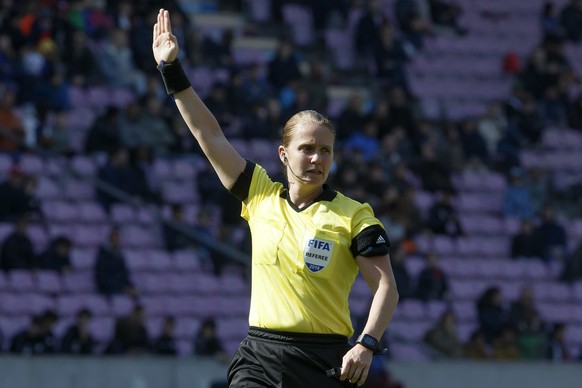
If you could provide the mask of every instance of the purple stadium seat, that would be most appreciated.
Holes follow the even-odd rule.
[[[111,206],[110,214],[112,222],[119,224],[132,223],[136,222],[136,208],[132,205],[127,204],[123,203],[116,203]]]
[[[104,210],[97,202],[89,201],[78,202],[79,219],[80,221],[90,223],[98,223],[103,224],[108,222],[108,217]]]
[[[78,180],[68,179],[65,183],[65,195],[67,199],[74,201],[85,201],[94,200],[95,196],[95,190],[93,186],[89,183]]]
[[[139,286],[140,290],[145,294],[154,295],[158,295],[171,293],[173,291],[171,282],[170,281],[171,277],[171,273],[146,273],[140,276],[141,278]]]
[[[54,181],[46,177],[39,177],[38,182],[36,189],[36,194],[41,201],[48,200],[56,200],[62,198],[62,194],[61,190]]]
[[[450,289],[451,293],[455,300],[475,300],[485,289],[489,284],[489,282],[480,280],[470,280],[452,279],[450,282]]]
[[[442,315],[448,308],[447,302],[439,300],[431,300],[426,303],[426,317],[431,320],[434,321],[438,320]]]
[[[195,164],[191,161],[187,160],[176,159],[178,160],[173,161],[171,165],[172,166],[171,175],[174,179],[181,180],[190,180],[194,179],[197,172]]]
[[[217,333],[220,338],[224,340],[237,340],[242,341],[248,332],[249,327],[248,323],[248,319],[246,318],[221,318],[217,319]]]
[[[421,320],[425,318],[427,314],[426,310],[426,306],[424,302],[418,300],[412,299],[406,299],[398,304],[399,314],[402,319],[417,320]]]
[[[6,272],[2,271],[0,271],[0,292],[2,292],[6,291],[10,289],[10,286],[8,281]]]
[[[314,28],[313,16],[311,12],[311,9],[304,5],[288,3],[283,5],[282,10],[284,22],[291,28],[293,39],[296,44],[301,46],[306,45],[312,45],[314,38],[314,33],[313,26]]]
[[[452,256],[456,255],[459,249],[458,244],[453,238],[443,235],[435,235],[433,239],[433,244],[432,248],[437,255],[441,257],[445,257]]]
[[[27,327],[31,318],[27,315],[11,316],[11,317],[3,315],[0,318],[0,330],[5,338],[5,339],[9,339]],[[10,344],[8,340],[4,340],[4,344],[0,344],[0,351],[9,349]]]
[[[354,316],[359,316],[363,314],[366,314],[369,309],[370,304],[370,300],[367,298],[355,295],[350,295],[348,302],[349,302],[350,310]]]
[[[153,338],[156,338],[161,334],[162,330],[163,321],[163,317],[147,317],[145,322],[145,326],[148,334]]]
[[[582,302],[582,281],[578,281],[574,283],[573,283],[572,287],[573,291],[573,296],[576,301],[581,302]]]
[[[477,317],[477,313],[474,299],[468,301],[457,301],[453,302],[453,309],[457,318],[459,322],[474,322]]]
[[[169,271],[174,269],[174,263],[170,255],[170,253],[165,250],[159,249],[153,249],[147,251],[147,255],[149,256],[149,260],[151,268],[155,271]]]
[[[32,301],[34,293],[28,292],[24,293],[20,292],[15,293],[13,292],[6,292],[1,294],[0,295],[0,310],[3,316],[27,315],[35,313]]]
[[[88,270],[93,270],[97,253],[97,248],[77,247],[72,247],[70,254],[71,265],[75,270],[79,270],[83,271]]]
[[[82,271],[77,269],[75,272],[64,274],[62,277],[64,291],[73,294],[77,294],[91,292],[95,292],[94,277],[93,271],[89,270]]]
[[[241,276],[234,274],[224,274],[219,277],[219,281],[220,287],[223,293],[227,294],[238,295],[244,295],[249,293],[250,288],[248,283]]]
[[[422,341],[423,338],[427,331],[434,322],[428,321],[400,321],[398,322],[392,322],[389,326],[387,331],[389,336],[396,342],[414,342],[418,343]]]
[[[110,300],[111,311],[114,316],[123,316],[127,315],[131,312],[134,307],[134,303],[132,298],[126,295],[113,295]]]
[[[110,229],[108,225],[84,224],[74,224],[71,229],[73,235],[71,236],[76,246],[91,248],[97,247],[105,241],[107,234]]]
[[[169,275],[170,283],[173,292],[177,294],[188,294],[197,293],[199,289],[196,283],[196,277],[191,273],[173,273]]]
[[[62,291],[63,287],[61,281],[60,274],[55,271],[41,270],[36,272],[35,277],[36,283],[36,287],[39,291],[51,294],[58,294]]]
[[[56,302],[54,298],[46,294],[36,293],[30,293],[28,297],[28,301],[30,310],[32,314],[39,314],[49,309],[54,311],[56,308]]]
[[[26,153],[21,156],[19,164],[22,169],[27,173],[32,175],[39,176],[44,175],[45,171],[44,170],[44,162],[42,158],[34,154]]]
[[[60,201],[44,201],[42,204],[43,212],[50,222],[65,223],[77,222],[79,216],[78,211],[76,204],[66,201]]]
[[[185,339],[177,341],[177,352],[179,357],[187,357],[192,355],[193,353],[193,347],[192,340],[190,339]]]
[[[89,107],[98,108],[103,108],[109,104],[110,104],[110,96],[109,91],[107,87],[99,86],[93,86],[87,90],[87,99]]]
[[[176,320],[176,325],[175,332],[176,338],[180,339],[193,341],[194,338],[199,328],[200,324],[200,320],[196,318],[181,317]]]
[[[534,293],[535,299],[541,302],[546,302],[550,301],[557,302],[562,302],[564,303],[573,300],[573,295],[572,288],[567,284],[556,282],[550,281],[545,282],[533,282],[532,288]]]
[[[199,258],[194,250],[181,250],[173,252],[173,257],[175,268],[180,271],[187,271],[191,272],[200,270],[201,267]]]
[[[251,19],[256,22],[269,22],[271,15],[271,0],[246,0],[246,2],[250,8]]]
[[[13,270],[8,273],[7,278],[9,287],[12,291],[19,292],[23,292],[34,291],[36,287],[32,272],[28,270]]]
[[[89,330],[94,337],[95,337],[97,341],[105,343],[109,341],[113,338],[115,325],[115,319],[110,317],[93,317],[89,324]]]
[[[225,295],[218,299],[219,305],[220,316],[225,317],[234,317],[232,316],[241,317],[247,317],[248,315],[250,304],[250,295],[243,294],[238,296],[231,295],[227,296]]]
[[[150,257],[147,250],[138,248],[132,249],[127,248],[122,250],[124,256],[126,261],[127,266],[130,271],[134,273],[142,271],[148,271],[152,269],[152,265],[150,259]]]
[[[95,176],[98,168],[97,163],[91,158],[87,156],[79,155],[75,155],[77,156],[72,157],[69,164],[72,170],[77,173],[83,176]]]

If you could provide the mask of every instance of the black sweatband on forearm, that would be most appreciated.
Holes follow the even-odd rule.
[[[165,61],[161,61],[157,68],[160,72],[168,95],[172,95],[176,93],[184,90],[191,87],[191,83],[185,73],[178,58],[176,58],[172,63],[166,63]]]

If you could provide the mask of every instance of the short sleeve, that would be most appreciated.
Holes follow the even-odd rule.
[[[245,220],[249,221],[249,220],[260,205],[262,201],[269,197],[278,195],[281,190],[282,186],[280,183],[276,183],[271,180],[264,168],[259,165],[255,165],[252,174],[250,185],[248,190],[248,194],[242,204],[241,215]]]
[[[367,204],[363,204],[353,217],[352,224],[352,241],[350,249],[354,257],[361,256],[370,257],[384,255],[388,253],[391,245],[386,231],[381,222],[375,217],[371,207]]]

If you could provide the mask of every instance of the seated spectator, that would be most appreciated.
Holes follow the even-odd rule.
[[[94,272],[97,291],[106,296],[125,293],[131,296],[136,296],[137,292],[132,283],[126,263],[125,257],[121,249],[119,230],[113,227],[109,234],[108,240],[103,243],[98,249]]]
[[[16,108],[16,92],[13,87],[11,87],[6,84],[0,84],[0,122],[5,130],[10,136],[6,136],[4,133],[0,133],[0,152],[5,152],[14,153],[24,148],[25,132],[24,125],[21,118],[18,114]]]
[[[542,28],[543,33],[542,37],[547,37],[551,36],[555,37],[562,36],[563,32],[560,23],[560,19],[558,14],[558,10],[555,4],[550,1],[546,1],[542,8],[540,20]]]
[[[381,45],[381,29],[388,23],[388,19],[383,11],[381,2],[377,0],[368,1],[367,7],[356,24],[354,33],[354,43],[358,56],[364,61],[371,57],[374,53],[374,50]]]
[[[539,253],[538,243],[537,238],[534,234],[534,228],[532,222],[527,219],[522,220],[520,231],[511,238],[511,257],[515,259],[520,258],[531,258],[536,257]]]
[[[301,80],[302,76],[299,66],[300,65],[299,60],[295,52],[292,42],[285,40],[280,40],[273,58],[267,63],[267,74],[268,80],[277,93],[291,82]]]
[[[530,197],[530,193],[525,185],[525,172],[520,167],[515,167],[510,170],[509,184],[505,191],[503,199],[502,211],[504,216],[510,218],[517,218],[528,219],[533,217],[533,208]]]
[[[123,129],[121,135],[124,146],[131,149],[140,148],[150,149],[153,155],[158,156],[162,156],[167,155],[174,139],[168,124],[163,115],[163,103],[158,96],[150,96],[142,102],[144,107],[143,111],[139,107],[139,102],[132,103],[128,109],[126,121],[122,121],[122,125]]]
[[[503,134],[506,130],[508,125],[507,117],[503,113],[501,105],[499,102],[494,102],[489,105],[486,113],[478,120],[477,124],[478,130],[480,134],[486,142],[488,151],[491,156],[496,153],[497,145]]]
[[[36,257],[33,244],[29,236],[27,231],[29,223],[28,217],[24,216],[15,222],[13,231],[8,235],[7,235],[0,248],[0,269],[7,271],[15,269],[30,269],[37,268]]]
[[[568,257],[566,261],[560,278],[564,281],[570,282],[582,280],[582,242],[580,242],[573,251]]]
[[[399,87],[409,92],[408,83],[405,70],[405,64],[409,59],[408,55],[402,42],[395,37],[395,33],[393,27],[388,24],[384,24],[380,29],[378,46],[374,48],[374,57],[376,68],[376,75],[384,87],[390,88],[395,87]]]
[[[436,144],[429,142],[425,142],[421,147],[421,158],[415,169],[418,176],[422,182],[422,188],[427,191],[433,192],[444,191],[451,191],[453,186],[451,179],[451,172],[448,167],[448,165],[437,155]]]
[[[392,248],[391,259],[391,264],[400,298],[400,300],[414,296],[414,291],[411,277],[406,266],[405,261],[407,258],[403,244],[399,244]]]
[[[487,343],[492,344],[494,340],[498,338],[507,324],[508,320],[507,312],[502,303],[502,294],[501,289],[495,286],[492,286],[485,290],[477,301],[477,307],[478,319],[480,328],[484,334]]]
[[[150,147],[142,145],[130,150],[130,162],[129,166],[130,172],[130,176],[132,180],[129,184],[129,194],[136,200],[142,203],[144,202],[157,204],[161,203],[162,198],[158,184],[154,178],[153,165],[154,156]]]
[[[545,358],[547,346],[545,325],[538,314],[535,309],[529,308],[524,311],[521,319],[517,321],[516,327],[517,343],[520,358],[538,360]]]
[[[121,136],[120,115],[119,108],[110,104],[106,108],[103,114],[97,117],[86,135],[84,149],[86,153],[104,152],[110,154],[111,154],[121,146]]]
[[[441,267],[439,265],[437,256],[430,252],[426,257],[426,267],[420,272],[417,283],[417,288],[416,297],[424,301],[448,299],[448,277]]]
[[[271,85],[262,74],[260,65],[257,62],[249,65],[246,71],[246,75],[243,80],[243,88],[245,92],[248,104],[262,101],[272,95]]]
[[[543,207],[542,212],[541,221],[535,230],[534,233],[538,242],[539,250],[539,257],[541,257],[548,262],[561,259],[567,248],[567,241],[565,228],[557,221],[554,209],[552,205],[548,204]]]
[[[95,81],[98,74],[97,58],[95,56],[89,45],[90,39],[84,31],[77,30],[72,33],[71,46],[69,49],[63,50],[63,61],[66,67],[66,75],[73,85],[84,87]]]
[[[486,141],[477,129],[477,124],[476,120],[469,119],[462,122],[460,136],[466,160],[476,164],[486,165],[489,160],[489,154]]]
[[[177,348],[175,336],[175,318],[171,316],[167,316],[164,320],[161,335],[157,338],[153,344],[153,353],[158,355],[177,356]]]
[[[13,165],[9,172],[8,178],[0,184],[0,221],[14,221],[22,216],[26,214],[40,214],[39,200],[34,196],[35,182],[34,177],[28,175],[23,171],[21,167],[17,165]]]
[[[181,250],[193,247],[194,244],[190,237],[180,230],[183,228],[191,228],[192,226],[187,223],[184,218],[184,208],[182,204],[176,203],[171,205],[170,219],[166,220],[163,225],[163,233],[165,242],[165,246],[168,251],[173,252],[177,250]]]
[[[51,310],[44,311],[44,313],[34,316],[27,328],[17,333],[12,339],[10,347],[10,352],[15,354],[32,355],[50,354],[56,352],[56,339],[52,331],[54,325],[58,319],[56,313]]]
[[[129,156],[127,150],[120,148],[111,153],[106,163],[98,170],[97,177],[104,182],[111,186],[112,190],[119,190],[129,196],[133,189],[130,184],[133,182],[132,171],[129,162]],[[97,188],[97,198],[106,211],[109,211],[112,204],[120,202],[118,198],[107,190],[103,188]]]
[[[365,160],[369,161],[373,158],[380,148],[380,144],[378,138],[378,126],[376,121],[370,119],[365,122],[361,131],[357,130],[353,132],[351,136],[344,142],[345,149],[349,152],[361,152]]]
[[[64,236],[59,236],[54,238],[44,252],[38,257],[38,265],[40,269],[52,270],[63,273],[71,271],[70,252],[72,244],[70,239]]]
[[[124,354],[137,355],[147,353],[151,351],[149,337],[144,323],[145,319],[145,311],[144,307],[140,305],[136,305],[129,315],[120,317],[115,324],[115,330],[114,337],[104,353],[109,354]]]
[[[582,38],[582,0],[570,0],[569,4],[564,7],[561,12],[560,17],[560,24],[565,33],[566,39],[575,42],[579,42]]]
[[[458,217],[457,212],[452,203],[453,192],[447,190],[443,191],[439,199],[433,203],[429,210],[427,222],[427,227],[435,234],[447,235],[451,237],[457,237],[463,234],[463,230]]]
[[[526,187],[529,193],[532,206],[534,212],[539,213],[542,209],[544,204],[548,202],[551,188],[551,180],[549,174],[541,168],[531,168],[528,172],[526,179]]]
[[[221,362],[230,362],[230,357],[225,352],[221,341],[216,332],[216,321],[212,318],[205,318],[202,322],[194,340],[194,355],[212,357]]]
[[[28,327],[17,333],[15,335],[11,340],[10,347],[10,352],[16,354],[30,355],[35,354],[45,354],[45,346],[42,339],[42,315],[36,315],[31,318],[31,321]]]
[[[537,308],[534,299],[533,289],[529,286],[524,286],[521,290],[518,298],[511,303],[509,313],[509,322],[515,326],[520,322],[526,320],[526,315],[532,312],[537,312]]]
[[[84,355],[93,354],[97,344],[95,339],[89,331],[89,324],[92,317],[91,311],[87,309],[81,309],[77,314],[75,323],[69,326],[61,340],[60,351],[65,354]]]
[[[567,102],[565,97],[561,94],[557,85],[551,85],[546,88],[544,95],[540,102],[540,111],[546,127],[560,128],[564,128],[568,126],[567,107]]]
[[[450,34],[451,33],[461,35],[465,34],[466,30],[459,25],[459,18],[462,14],[462,8],[456,4],[449,1],[437,0],[428,0],[429,8],[430,6],[431,21],[434,26],[445,31]]]
[[[394,4],[394,13],[401,31],[408,42],[414,46],[419,51],[424,45],[424,41],[425,35],[429,34],[431,30],[431,24],[429,18],[428,20],[429,15],[423,15],[419,3],[413,0],[397,0]]]
[[[452,310],[446,310],[441,316],[437,323],[424,335],[424,342],[438,352],[437,358],[457,358],[461,356],[463,352],[463,347],[458,335],[456,325],[456,318]]]
[[[554,324],[550,333],[547,350],[547,357],[551,362],[556,363],[561,363],[570,361],[572,357],[566,343],[565,337],[567,326],[563,323],[559,322]]]
[[[514,327],[510,325],[505,325],[502,329],[499,336],[493,341],[493,345],[494,357],[497,360],[502,360],[506,361],[515,360],[519,359],[520,355],[519,350],[517,343],[516,336],[516,332]]]
[[[479,329],[475,329],[471,334],[469,340],[465,344],[463,349],[463,353],[464,357],[475,360],[483,360],[490,359],[492,356],[489,350],[483,332]]]

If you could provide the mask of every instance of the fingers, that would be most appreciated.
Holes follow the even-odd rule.
[[[163,17],[164,31],[162,32],[167,32],[171,34],[172,32],[171,26],[170,19],[169,11],[165,10],[163,12]]]

